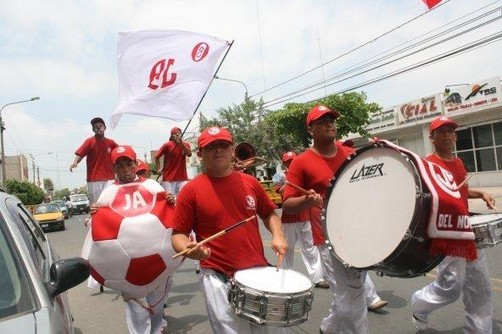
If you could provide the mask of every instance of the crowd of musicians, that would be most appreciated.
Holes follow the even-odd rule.
[[[330,180],[355,149],[337,140],[337,122],[340,112],[318,104],[306,114],[306,130],[312,138],[312,145],[301,153],[287,152],[281,157],[287,172],[278,187],[283,199],[282,218],[277,215],[275,206],[255,177],[234,168],[234,139],[226,128],[210,127],[202,131],[197,142],[197,155],[203,166],[203,172],[188,182],[184,161],[191,153],[190,145],[182,141],[180,128],[173,128],[169,141],[160,149],[155,157],[156,166],[162,174],[162,185],[168,193],[173,211],[171,226],[173,230],[172,246],[176,252],[185,252],[184,256],[200,262],[200,288],[205,301],[208,317],[214,333],[287,333],[288,326],[264,326],[238,316],[228,301],[230,282],[236,272],[251,268],[275,265],[284,269],[293,267],[293,250],[297,242],[301,243],[303,259],[310,279],[316,287],[329,289],[332,299],[329,310],[319,325],[319,333],[370,333],[367,311],[383,307],[388,303],[380,298],[366,271],[347,266],[334,256],[328,247],[322,225],[321,214]],[[451,240],[446,238],[443,244],[447,248],[463,248],[455,256],[448,252],[438,267],[438,275],[435,281],[412,294],[410,317],[418,331],[429,328],[428,315],[435,310],[456,300],[463,294],[466,333],[492,333],[492,293],[484,250],[477,249],[474,240],[468,238],[459,243],[453,230]],[[70,168],[75,168],[82,157],[87,157],[88,185],[91,200],[96,201],[102,188],[100,182],[115,179],[116,175],[125,182],[141,181],[140,176],[132,176],[139,170],[134,156],[116,154],[113,162],[109,156],[120,146],[104,137],[105,122],[98,118],[91,122],[95,135],[76,151],[76,159]],[[467,173],[462,161],[454,155],[457,124],[443,115],[430,123],[430,138],[435,152],[425,158],[451,173],[454,183],[460,185],[466,179]],[[168,332],[162,310],[137,309],[127,311],[128,326],[130,333],[155,333]],[[464,212],[468,212],[468,198],[481,198],[491,208],[496,202],[490,194],[470,188],[466,181],[459,190]],[[258,216],[272,236],[271,246],[278,259],[266,259],[260,233]],[[246,219],[246,222],[209,242],[201,242]],[[160,167],[160,157],[164,157],[164,167]],[[114,167],[106,170],[106,161]],[[143,313],[147,316],[137,316],[133,312]]]

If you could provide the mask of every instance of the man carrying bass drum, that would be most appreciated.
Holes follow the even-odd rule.
[[[369,333],[367,314],[367,310],[374,302],[378,308],[388,304],[377,296],[372,281],[367,279],[367,272],[346,267],[337,259],[331,255],[325,243],[325,237],[321,225],[321,211],[324,203],[324,199],[330,180],[346,159],[353,151],[353,149],[336,141],[337,131],[336,120],[340,116],[339,112],[322,105],[317,105],[308,112],[306,120],[307,130],[313,139],[313,146],[306,150],[293,160],[288,170],[287,181],[308,190],[308,196],[291,187],[285,187],[283,209],[287,214],[293,214],[306,210],[310,210],[310,214],[314,243],[319,248],[324,274],[330,285],[330,290],[333,298],[328,316],[322,320],[320,328],[321,333]],[[374,295],[374,299],[369,307],[366,298],[366,293]]]

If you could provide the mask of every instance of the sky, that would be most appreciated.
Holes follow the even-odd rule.
[[[493,13],[467,27],[501,16],[501,0],[445,0],[430,11],[421,0],[292,0],[189,0],[29,0],[25,1],[3,0],[0,17],[0,106],[38,96],[40,100],[6,106],[1,113],[5,127],[4,138],[6,156],[21,154],[27,155],[31,181],[33,164],[39,169],[41,179],[50,177],[57,189],[85,186],[85,160],[71,174],[69,168],[76,150],[86,138],[93,135],[89,120],[99,115],[108,123],[118,101],[117,46],[118,32],[153,29],[172,29],[203,33],[234,42],[217,75],[222,78],[241,81],[214,80],[186,132],[195,134],[199,131],[196,119],[201,112],[206,116],[217,116],[216,109],[241,104],[246,92],[254,99],[262,97],[271,110],[278,110],[286,102],[307,102],[359,86],[355,91],[365,91],[369,102],[374,102],[385,108],[443,91],[446,85],[471,83],[485,79],[502,76],[502,44],[500,39],[456,56],[368,85],[364,83],[469,44],[502,30],[502,20],[497,20],[454,38],[453,34],[467,28],[460,28],[428,43],[422,39],[494,9]],[[170,129],[175,126],[183,128],[189,123],[135,115],[124,115],[115,129],[108,128],[105,135],[121,144],[132,145],[141,157],[158,148],[168,139]],[[362,73],[343,74],[352,69],[409,45],[408,57],[393,56],[393,62]],[[345,80],[334,80],[312,92],[285,101],[284,96],[335,76]],[[442,39],[447,40],[434,47],[419,49]]]

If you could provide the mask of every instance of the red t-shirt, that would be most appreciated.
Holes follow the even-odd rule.
[[[94,136],[86,139],[84,142],[75,152],[76,155],[87,158],[86,162],[87,164],[87,182],[113,180],[115,176],[111,159],[111,151],[119,145],[114,140],[107,138],[99,140]]]
[[[434,163],[442,167],[451,173],[453,176],[456,184],[459,185],[465,180],[467,176],[467,172],[464,165],[463,161],[459,158],[456,157],[453,161],[446,161],[435,155],[431,154],[425,158],[425,159]],[[463,202],[468,212],[468,184],[465,184],[459,191]]]
[[[188,180],[187,172],[186,167],[186,156],[181,145],[173,141],[169,141],[162,145],[158,152],[156,153],[155,158],[160,158],[162,155],[164,159],[163,176],[163,181],[183,181]],[[185,142],[182,143],[190,150],[190,144]]]
[[[231,175],[221,178],[212,178],[204,174],[199,175],[183,187],[177,199],[173,223],[173,230],[188,234],[193,230],[196,234],[198,242],[205,239],[250,216],[257,215],[264,219],[274,212],[276,206],[268,197],[260,183],[252,176],[239,172],[234,171]],[[265,257],[257,219],[254,219],[205,244],[211,248],[211,257],[200,262],[203,268],[210,268],[231,276],[238,270],[259,266],[269,265]]]
[[[307,190],[312,189],[324,198],[329,186],[330,181],[340,166],[355,149],[336,143],[338,151],[334,157],[330,158],[323,157],[312,150],[308,149],[296,157],[292,162],[288,170],[287,177],[288,181],[301,187]],[[320,245],[324,243],[325,237],[322,229],[321,214],[322,207],[310,207],[310,219],[313,233],[314,245]],[[284,193],[284,199],[287,200],[288,198],[301,196],[304,195],[292,187],[286,186]]]
[[[281,218],[281,222],[284,224],[309,222],[310,220],[310,210],[305,210],[295,214],[291,214],[285,213],[283,209],[282,211]],[[278,190],[283,186],[274,186],[275,191],[279,194]],[[283,189],[283,193],[281,195],[282,200],[284,203],[284,191],[287,186],[286,185]],[[283,175],[287,176],[287,171],[285,171]]]

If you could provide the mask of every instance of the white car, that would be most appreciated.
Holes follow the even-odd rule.
[[[79,257],[60,260],[56,252],[54,251],[44,233],[29,211],[20,201],[17,197],[7,194],[0,188],[0,333],[74,333],[73,320],[71,315],[66,291],[86,280],[89,275],[89,265],[87,261]]]

